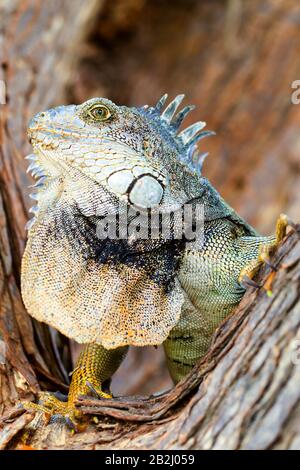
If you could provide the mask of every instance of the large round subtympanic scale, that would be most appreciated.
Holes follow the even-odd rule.
[[[150,208],[158,205],[163,197],[163,188],[161,184],[153,177],[149,175],[146,175],[141,177],[134,183],[129,195],[130,202],[140,207],[145,208]]]
[[[112,174],[108,179],[108,184],[111,189],[115,192],[119,194],[125,194],[127,191],[133,179],[133,176],[130,170],[123,170]]]

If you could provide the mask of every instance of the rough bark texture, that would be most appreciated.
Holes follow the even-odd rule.
[[[21,397],[31,399],[40,388],[66,391],[67,373],[72,367],[68,340],[45,327],[32,322],[25,311],[19,291],[19,268],[26,235],[24,230],[29,204],[26,187],[29,183],[23,158],[30,149],[26,139],[26,126],[29,118],[36,112],[62,102],[79,102],[95,95],[107,96],[118,102],[128,104],[152,103],[167,90],[171,95],[184,91],[191,102],[200,105],[193,118],[205,119],[218,136],[205,144],[214,156],[206,164],[205,173],[233,206],[262,232],[272,231],[277,215],[283,211],[299,222],[300,141],[299,134],[300,106],[291,105],[291,82],[300,78],[299,39],[300,6],[297,0],[209,1],[183,0],[152,2],[146,0],[86,1],[10,1],[0,2],[0,77],[6,84],[6,105],[0,104],[0,412],[5,414],[0,433],[0,448],[20,446],[20,435],[33,416],[11,408]],[[90,400],[80,403],[86,412],[100,415],[98,425],[92,425],[83,433],[71,437],[63,426],[51,425],[23,438],[23,442],[36,448],[300,448],[299,377],[296,343],[300,320],[299,294],[300,244],[297,234],[292,234],[274,258],[280,267],[275,277],[272,297],[268,297],[263,289],[248,292],[237,311],[218,331],[212,350],[184,383],[160,397],[100,403]],[[113,390],[124,395],[141,392],[147,394],[170,385],[169,377],[163,372],[163,356],[150,350],[142,353],[147,360],[142,363],[140,352],[133,351],[113,382]],[[30,426],[36,427],[36,417]]]

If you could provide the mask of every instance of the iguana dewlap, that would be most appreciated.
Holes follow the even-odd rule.
[[[33,317],[54,327],[70,338],[88,345],[74,371],[67,407],[69,411],[77,395],[87,392],[87,384],[104,396],[101,386],[117,368],[129,344],[139,346],[164,344],[171,375],[176,382],[184,376],[207,350],[212,335],[218,325],[235,307],[245,292],[242,280],[245,275],[251,276],[283,234],[286,221],[283,217],[278,224],[277,237],[262,237],[230,208],[206,179],[201,176],[201,166],[206,155],[197,151],[197,143],[212,132],[202,130],[206,123],[198,122],[179,132],[183,119],[193,107],[187,106],[177,112],[184,95],[179,95],[165,108],[166,94],[155,107],[146,106],[139,108],[119,106],[104,98],[94,98],[80,105],[61,106],[38,114],[30,121],[28,133],[35,153],[27,157],[32,160],[29,169],[37,180],[33,197],[38,203],[32,210],[34,217],[29,224],[28,239],[22,263],[22,295],[27,310]],[[197,222],[197,207],[203,207],[203,239],[201,244],[191,244],[185,235],[178,236],[178,223],[186,206],[191,208],[192,226]],[[103,236],[103,221],[115,221],[116,236]],[[169,234],[161,231],[161,218],[170,215]],[[156,237],[151,236],[151,222],[156,230]]]

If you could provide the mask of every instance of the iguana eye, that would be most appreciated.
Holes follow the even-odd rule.
[[[98,121],[104,121],[108,120],[111,116],[112,114],[108,107],[104,105],[100,104],[96,105],[95,105],[88,111],[92,118]]]

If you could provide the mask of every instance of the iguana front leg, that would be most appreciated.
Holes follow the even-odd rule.
[[[256,274],[261,265],[265,263],[270,266],[273,267],[270,262],[270,255],[275,248],[276,248],[286,235],[287,228],[290,223],[288,216],[284,214],[280,214],[276,224],[276,231],[274,237],[270,237],[260,244],[258,257],[254,259],[242,269],[239,278],[239,282],[243,283],[244,280],[248,278],[252,279]]]
[[[120,365],[128,349],[127,347],[123,347],[112,350],[108,350],[97,344],[87,344],[80,355],[76,367],[73,372],[67,400],[65,403],[49,392],[41,392],[38,403],[24,403],[25,408],[43,412],[51,416],[56,415],[63,415],[71,425],[80,417],[80,411],[76,408],[75,403],[80,395],[87,395],[93,393],[97,395],[101,398],[111,398],[110,394],[105,392],[102,388],[104,383],[108,381]]]
[[[187,250],[183,259],[179,274],[179,279],[186,296],[179,322],[172,330],[164,344],[168,367],[174,382],[178,381],[186,375],[198,361],[208,350],[213,334],[222,321],[230,314],[240,301],[245,292],[245,277],[252,278],[264,261],[270,264],[269,255],[285,236],[287,226],[291,223],[286,215],[281,215],[277,222],[275,236],[266,237],[245,235],[231,222],[225,219],[206,223],[204,230],[204,246],[197,251],[193,250]]]

